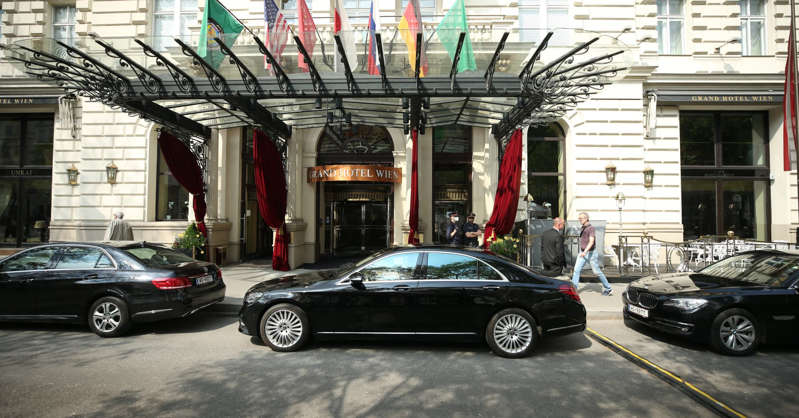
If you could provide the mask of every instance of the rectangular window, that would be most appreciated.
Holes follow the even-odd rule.
[[[297,24],[297,0],[282,0],[281,10],[287,22],[292,25]],[[345,6],[349,10],[349,6]],[[309,6],[310,9],[313,6]]]
[[[0,4],[0,39],[2,39],[3,18],[3,14],[4,12],[2,8],[2,4]]]
[[[157,165],[158,175],[156,197],[156,221],[183,220],[188,220],[188,204],[189,198],[188,193],[177,181],[171,174],[159,147],[158,154],[158,163]]]
[[[424,21],[426,20],[426,16],[430,16],[427,19],[433,20],[432,16],[436,15],[436,0],[419,0],[419,4],[423,20]],[[408,0],[402,0],[401,4],[401,8],[398,13],[397,21],[400,20],[408,4]],[[368,9],[369,5],[367,4],[366,8]]]
[[[552,37],[549,42],[550,45],[567,45],[571,43],[571,29],[573,25],[569,17],[569,4],[568,0],[519,0],[519,33],[520,41],[525,42],[536,42],[540,40],[550,31],[554,32]]]
[[[659,53],[667,55],[679,55],[683,53],[683,33],[684,23],[683,0],[657,0],[657,25]]]
[[[56,40],[71,46],[74,46],[76,35],[76,30],[75,26],[76,18],[76,6],[59,6],[53,8],[53,38]]]
[[[705,235],[725,235],[731,230],[737,237],[764,241],[769,239],[770,220],[769,211],[769,176],[767,146],[768,135],[765,112],[680,112],[680,138],[682,173],[682,212],[684,239],[689,240]]]
[[[197,0],[155,0],[153,16],[153,47],[157,50],[163,50],[168,46],[174,45],[173,38],[187,39],[192,35],[189,26],[196,23],[198,20]]]
[[[765,55],[765,35],[764,31],[765,25],[764,0],[741,0],[740,3],[742,55]]]

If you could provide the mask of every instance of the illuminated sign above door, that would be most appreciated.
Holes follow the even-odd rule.
[[[359,165],[326,165],[322,166],[308,167],[307,181],[310,183],[324,182],[355,181],[389,183],[401,183],[402,169],[393,167],[381,166]]]

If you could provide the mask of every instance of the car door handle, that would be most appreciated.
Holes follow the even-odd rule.
[[[410,286],[406,285],[397,285],[392,288],[395,291],[408,291],[410,288]]]
[[[97,279],[98,277],[98,275],[96,274],[88,274],[86,277],[86,279]]]
[[[500,288],[500,286],[496,285],[487,285],[482,287],[482,288],[488,290],[499,290]]]

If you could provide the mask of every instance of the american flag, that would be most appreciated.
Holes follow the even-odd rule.
[[[279,61],[287,43],[290,29],[284,16],[276,4],[274,0],[265,0],[265,10],[264,8],[266,40],[265,45],[277,61]],[[270,65],[266,62],[266,68],[270,69]]]

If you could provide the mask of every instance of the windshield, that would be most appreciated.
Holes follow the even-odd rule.
[[[773,287],[780,286],[796,272],[799,271],[799,257],[792,255],[784,254],[750,253],[730,257],[702,269],[699,273],[709,276],[746,282]]]
[[[143,264],[149,267],[157,267],[170,266],[183,263],[193,262],[197,261],[192,258],[179,252],[164,247],[150,246],[123,248],[122,250],[134,257]]]

